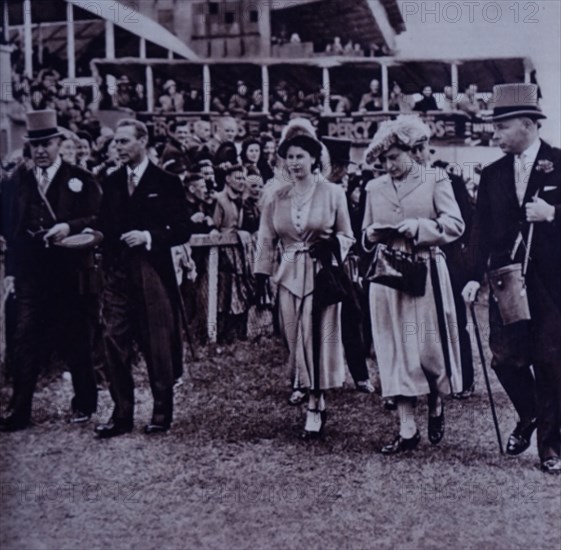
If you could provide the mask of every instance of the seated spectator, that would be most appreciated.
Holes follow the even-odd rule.
[[[334,111],[336,113],[347,114],[351,114],[352,110],[353,103],[351,94],[345,94],[341,95],[332,95],[331,98],[332,100],[336,100]]]
[[[198,112],[203,111],[204,107],[204,102],[199,90],[195,88],[191,88],[188,93],[185,99],[184,106],[184,111]]]
[[[353,43],[351,39],[349,39],[349,41],[344,45],[343,50],[344,55],[352,55],[353,53]]]
[[[251,102],[249,108],[249,112],[263,112],[263,94],[261,89],[255,89],[251,97]]]
[[[382,110],[382,100],[380,92],[380,84],[377,79],[373,79],[370,83],[370,91],[362,95],[358,108],[358,112],[364,112],[369,111],[369,112]]]
[[[452,112],[456,111],[456,107],[457,107],[456,103],[454,99],[454,91],[452,86],[445,86],[443,92],[443,96],[442,101],[440,105],[440,109],[444,112]]]
[[[331,52],[335,55],[343,55],[344,51],[344,48],[341,42],[341,38],[339,36],[335,36],[333,40],[333,42],[331,46]]]
[[[470,84],[466,90],[464,95],[458,102],[458,109],[468,114],[473,116],[478,114],[480,110],[480,106],[479,102],[477,98],[477,94],[478,88],[476,84]]]
[[[416,102],[413,110],[419,112],[423,112],[439,110],[435,100],[431,86],[428,85],[423,88],[422,93],[422,99]]]
[[[290,43],[295,44],[299,44],[302,42],[298,33],[292,33],[290,37]]]
[[[211,110],[219,113],[223,114],[227,112],[227,107],[229,102],[227,97],[227,93],[224,91],[220,91],[217,95],[212,98],[211,103]]]
[[[177,86],[175,80],[167,80],[163,86],[164,94],[159,97],[158,100],[159,110],[162,112],[184,112],[184,101],[183,94],[177,90]]]
[[[275,87],[270,103],[270,111],[273,116],[282,116],[290,111],[292,106],[290,104],[289,96],[287,87],[286,82],[281,81]]]
[[[31,102],[34,110],[51,109],[57,110],[56,99],[58,94],[60,75],[55,71],[51,69],[42,69],[37,78],[37,83],[31,87]]]
[[[228,104],[228,109],[232,115],[242,115],[246,114],[249,109],[250,103],[250,98],[248,94],[248,88],[244,81],[240,80],[237,83],[237,91],[232,95]]]
[[[353,49],[352,54],[356,56],[360,56],[360,57],[364,56],[364,52],[360,44],[359,43],[355,43],[353,47]]]
[[[394,81],[392,84],[391,90],[389,94],[388,109],[392,111],[398,111],[404,113],[411,112],[412,108],[407,97],[403,92],[400,85]]]
[[[129,79],[125,74],[118,79],[116,92],[114,98],[114,106],[118,108],[125,108],[130,109],[133,96],[133,90],[132,85]]]
[[[131,99],[130,108],[137,112],[142,112],[148,110],[147,99],[145,91],[144,85],[140,83],[137,83],[134,88],[134,92]]]
[[[319,114],[331,111],[330,107],[325,105],[325,99],[326,95],[324,87],[320,85],[315,92],[307,95],[304,100],[304,106],[306,110],[312,113]]]

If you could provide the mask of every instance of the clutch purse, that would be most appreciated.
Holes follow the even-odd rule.
[[[365,278],[370,282],[384,285],[414,296],[419,297],[425,295],[427,272],[427,266],[425,261],[414,253],[409,253],[405,251],[394,249],[380,242],[376,247],[376,249],[373,260],[366,274]]]

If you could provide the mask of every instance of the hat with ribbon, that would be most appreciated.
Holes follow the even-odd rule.
[[[538,104],[538,85],[529,83],[498,84],[493,87],[493,113],[491,119],[493,122],[520,117],[528,117],[536,119],[545,119],[546,117],[542,112]]]
[[[27,122],[27,134],[23,137],[30,142],[41,140],[45,140],[63,135],[57,125],[57,118],[56,111],[51,109],[46,109],[44,110],[31,111],[26,114]]]

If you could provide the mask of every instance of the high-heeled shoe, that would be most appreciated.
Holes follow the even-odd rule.
[[[431,444],[435,445],[439,443],[442,439],[444,435],[445,424],[444,413],[444,403],[441,399],[441,410],[440,415],[436,416],[432,416],[431,412],[436,406],[436,399],[431,396],[429,399],[428,431],[428,438]]]
[[[307,413],[319,414],[321,423],[318,431],[314,430],[313,431],[304,429],[299,437],[303,440],[316,440],[322,438],[324,430],[327,414],[325,410],[320,411],[317,409],[308,409]]]
[[[403,451],[414,450],[420,442],[421,438],[419,431],[417,430],[413,437],[409,438],[404,438],[398,434],[392,443],[383,446],[381,450],[382,454],[390,455],[399,453]]]

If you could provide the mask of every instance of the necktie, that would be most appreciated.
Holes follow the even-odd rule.
[[[136,187],[136,176],[132,171],[129,175],[128,182],[128,190],[129,196],[132,196]]]
[[[39,190],[42,195],[45,195],[47,191],[49,184],[49,180],[47,170],[43,167],[39,183]]]
[[[523,200],[525,195],[528,183],[531,167],[528,162],[527,156],[523,153],[517,156],[515,162],[515,180],[516,192],[519,204],[522,205]]]

